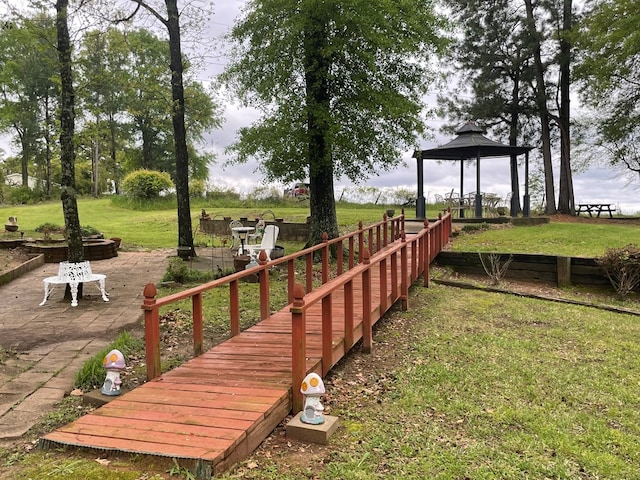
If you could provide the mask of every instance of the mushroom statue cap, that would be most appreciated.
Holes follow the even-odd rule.
[[[300,390],[302,394],[307,395],[320,395],[325,393],[325,389],[324,384],[322,378],[318,374],[314,373],[309,373],[302,381]]]

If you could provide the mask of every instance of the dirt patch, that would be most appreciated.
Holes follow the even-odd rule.
[[[22,264],[29,260],[30,258],[23,249],[18,247],[19,248],[7,249],[4,248],[0,249],[0,275],[5,273],[18,267]]]

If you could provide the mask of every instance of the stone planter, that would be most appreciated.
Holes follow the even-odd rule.
[[[250,263],[250,256],[248,255],[237,255],[233,257],[234,267],[235,271],[237,272],[245,270],[246,266]]]

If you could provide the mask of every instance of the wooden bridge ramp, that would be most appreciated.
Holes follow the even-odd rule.
[[[292,319],[290,305],[259,323],[156,379],[116,398],[106,405],[47,435],[41,441],[41,447],[73,446],[174,458],[195,472],[199,478],[207,478],[230,467],[248,456],[292,410]],[[316,371],[322,376],[322,310],[320,301],[306,312],[306,372]],[[345,355],[344,315],[344,293],[339,289],[332,294],[332,365]],[[353,280],[354,316],[353,344],[362,338],[362,279]],[[380,297],[380,268],[371,268],[371,321],[373,325],[382,315]],[[387,292],[393,292],[390,283],[392,262],[387,262]],[[394,303],[389,293],[384,304],[387,309]],[[401,279],[400,261],[396,263],[397,279]]]

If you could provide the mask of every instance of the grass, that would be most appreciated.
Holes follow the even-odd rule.
[[[607,248],[619,248],[631,243],[638,243],[638,225],[618,225],[590,223],[566,223],[553,222],[542,225],[536,226],[522,226],[507,228],[492,228],[469,234],[461,233],[452,244],[453,251],[468,251],[514,253],[546,254],[569,256],[596,257],[603,255]]]
[[[374,349],[385,349],[381,355],[398,359],[390,370],[388,364],[359,353],[352,355],[345,366],[329,376],[327,387],[333,406],[332,414],[340,417],[343,426],[317,459],[309,452],[313,465],[291,462],[289,454],[272,458],[259,452],[221,478],[274,479],[314,478],[331,479],[458,479],[588,478],[637,479],[640,465],[640,398],[636,389],[640,379],[640,324],[637,317],[514,297],[434,286],[427,291],[412,288],[411,311],[394,313],[376,333]],[[348,398],[340,398],[331,388],[349,381],[353,392]],[[380,394],[371,393],[387,378],[393,379]]]
[[[326,400],[343,425],[328,447],[288,447],[259,451],[220,478],[275,479],[346,479],[402,478],[458,479],[587,478],[636,479],[640,470],[640,323],[637,317],[587,308],[433,285],[429,290],[412,287],[409,312],[394,311],[376,329],[373,355],[355,352],[328,376]],[[601,255],[605,248],[637,241],[637,227],[553,223],[537,227],[517,227],[459,236],[454,243],[455,250],[540,253],[586,256]],[[140,465],[140,458],[110,459],[108,466],[76,451],[20,453],[13,450],[0,450],[0,478],[39,478],[92,479],[167,478],[167,474],[187,475],[171,466]],[[162,248],[175,246],[177,233],[174,210],[129,210],[106,199],[79,199],[81,223],[122,238],[125,248]],[[0,216],[16,215],[26,237],[41,223],[63,223],[59,201],[35,206],[0,207]],[[216,305],[205,311],[206,328],[225,335],[229,323],[224,314],[224,292],[208,293],[204,305]],[[381,206],[355,208],[341,205],[337,213],[341,227],[379,220],[384,210]],[[194,205],[194,213],[203,207],[212,214],[223,213],[234,218],[263,212],[265,207],[216,208]],[[60,411],[50,415],[43,428],[50,429],[72,417],[77,406],[69,399]],[[260,316],[255,284],[246,284],[247,323]],[[276,214],[288,220],[306,219],[308,206],[278,207]],[[273,280],[274,304],[283,301]],[[176,311],[190,307],[178,305]]]

